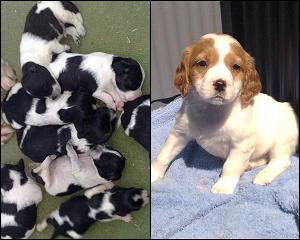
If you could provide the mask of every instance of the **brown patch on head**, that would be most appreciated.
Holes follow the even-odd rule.
[[[253,97],[258,94],[261,90],[261,86],[260,79],[259,75],[255,67],[255,61],[239,44],[235,43],[230,43],[231,51],[225,56],[224,61],[227,67],[231,72],[233,76],[234,80],[243,80],[243,87],[240,99],[243,107],[245,107],[253,103]]]
[[[195,84],[199,78],[201,80],[209,68],[216,64],[218,60],[218,52],[214,47],[214,43],[213,39],[207,38],[202,38],[197,42],[185,48],[181,63],[176,70],[176,74],[174,83],[176,87],[180,90],[182,95],[185,96],[187,95],[190,83]]]

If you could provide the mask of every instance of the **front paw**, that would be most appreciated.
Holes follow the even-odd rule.
[[[106,190],[110,190],[111,189],[115,186],[113,182],[109,181],[103,184],[105,186]]]
[[[77,26],[76,29],[79,35],[83,37],[86,35],[86,31],[84,26],[81,24]]]
[[[66,44],[62,45],[64,46],[64,51],[70,51],[71,49],[72,48],[68,45]]]
[[[253,181],[253,183],[257,185],[266,186],[270,184],[272,182],[273,178],[266,173],[265,173],[263,169],[262,171],[258,173],[255,177]]]
[[[117,101],[116,104],[116,109],[121,112],[123,111],[124,104],[125,103],[121,101]]]
[[[230,177],[226,176],[228,177],[221,177],[214,185],[211,190],[212,193],[217,194],[233,194],[236,186],[238,182],[238,178],[236,177]]]
[[[127,216],[122,217],[122,220],[127,223],[130,223],[132,220],[133,219],[131,215],[129,214],[125,215]]]
[[[151,183],[152,183],[158,180],[158,179],[163,177],[164,173],[164,171],[156,166],[155,163],[153,164],[151,164]]]

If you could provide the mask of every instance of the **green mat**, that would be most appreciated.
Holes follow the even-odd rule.
[[[99,51],[127,57],[131,57],[137,60],[143,67],[146,74],[146,78],[142,89],[144,94],[150,93],[150,2],[110,2],[74,1],[82,14],[87,32],[86,36],[82,39],[79,48],[75,45],[70,37],[63,41],[71,46],[73,52],[88,53]],[[21,79],[19,57],[19,45],[27,14],[35,2],[31,1],[27,2],[15,2],[1,1],[1,57],[11,65],[16,70],[18,78]],[[118,128],[114,133],[108,143],[114,148],[120,151],[125,157],[127,161],[123,176],[116,184],[126,187],[132,186],[144,188],[150,192],[150,165],[149,154],[139,145],[133,140],[125,135],[122,128]],[[103,238],[150,238],[150,207],[148,203],[146,207],[139,211],[133,213],[133,220],[130,224],[120,221],[115,221],[103,223],[98,222],[92,226],[83,237],[92,239]],[[27,172],[29,174],[28,163],[31,161],[21,153],[17,145],[15,136],[6,144],[1,146],[1,164],[8,163],[16,163],[21,157],[25,160]],[[43,191],[43,200],[38,207],[38,222],[42,221],[45,216],[55,209],[61,202],[71,197],[52,197]],[[44,232],[40,233],[36,231],[31,237],[32,239],[45,238],[50,238],[53,229],[50,225]],[[1,92],[1,99],[3,99],[5,93]]]

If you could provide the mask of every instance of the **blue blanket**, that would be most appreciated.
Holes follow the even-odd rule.
[[[252,183],[253,178],[263,167],[257,168],[243,174],[234,195],[216,195],[211,193],[210,189],[219,177],[223,163],[220,159],[209,154],[199,147],[195,142],[191,142],[173,162],[167,172],[165,178],[152,184],[151,209],[152,238],[269,238],[299,238],[299,157],[292,157],[292,166],[267,187],[257,186]],[[165,107],[152,112],[151,127],[152,146],[151,153],[151,160],[154,160],[162,146],[171,128],[174,124],[174,118],[182,102],[180,98]]]

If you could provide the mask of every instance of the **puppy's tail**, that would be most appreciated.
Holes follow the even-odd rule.
[[[17,83],[17,79],[15,70],[6,62],[5,63],[3,59],[1,59],[1,87],[4,91],[8,91]]]

